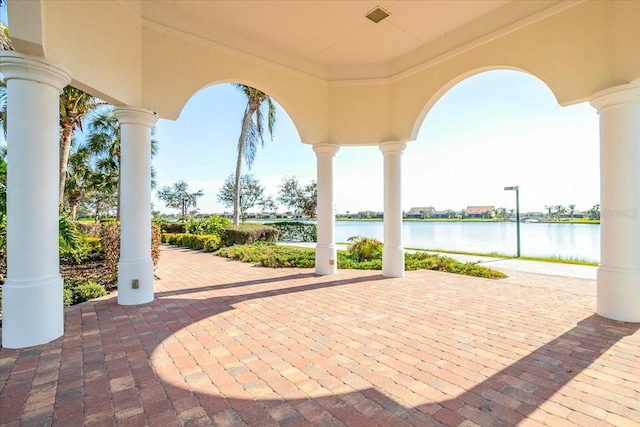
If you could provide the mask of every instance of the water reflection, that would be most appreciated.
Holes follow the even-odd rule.
[[[456,250],[475,252],[496,252],[515,255],[516,249],[516,224],[509,222],[403,222],[404,247]],[[555,256],[582,259],[599,262],[600,232],[600,225],[588,224],[521,223],[521,238],[522,256]],[[383,222],[353,221],[336,221],[336,242],[346,242],[349,237],[358,235],[375,238],[383,241]]]

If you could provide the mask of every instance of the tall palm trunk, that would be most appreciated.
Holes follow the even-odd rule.
[[[77,215],[77,202],[73,202],[71,205],[71,219],[72,221],[76,221]]]
[[[59,167],[59,205],[63,205],[64,199],[64,192],[66,180],[67,166],[70,154],[71,142],[74,132],[74,124],[73,119],[70,120],[62,119],[61,122],[60,160]]]
[[[233,225],[238,225],[240,221],[240,181],[242,162],[244,155],[245,144],[247,131],[251,118],[255,111],[248,105],[244,115],[241,131],[238,144],[238,151],[235,174],[234,191]]]

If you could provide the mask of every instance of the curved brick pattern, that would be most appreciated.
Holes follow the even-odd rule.
[[[640,325],[610,321],[594,315],[595,291],[594,281],[518,273],[500,282],[427,271],[408,272],[406,278],[386,279],[377,272],[341,271],[336,276],[317,276],[310,270],[258,268],[203,253],[163,247],[154,302],[139,306],[118,306],[114,295],[66,309],[65,336],[47,345],[23,350],[1,350],[0,375],[0,426],[111,426],[409,426],[452,425],[467,426],[640,425]]]

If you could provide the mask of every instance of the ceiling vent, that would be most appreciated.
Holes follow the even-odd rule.
[[[376,7],[376,8],[367,14],[366,17],[367,18],[375,23],[378,23],[388,17],[391,14],[379,7]]]

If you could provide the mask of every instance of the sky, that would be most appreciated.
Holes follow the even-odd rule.
[[[445,93],[426,116],[416,140],[408,143],[402,159],[402,209],[431,205],[437,210],[460,210],[470,205],[492,205],[496,207],[515,208],[515,193],[503,190],[505,186],[519,185],[521,211],[543,211],[546,205],[575,205],[578,210],[586,210],[599,202],[599,150],[598,117],[596,111],[587,103],[564,107],[559,106],[549,88],[534,76],[516,71],[489,71],[467,78]],[[187,103],[176,121],[160,120],[157,125],[158,153],[154,160],[159,188],[183,180],[189,183],[190,191],[203,190],[198,206],[203,213],[230,211],[217,201],[217,195],[226,177],[234,172],[237,144],[245,101],[241,91],[228,84],[209,86],[195,94]],[[341,147],[335,158],[335,209],[338,213],[383,210],[383,158],[378,146],[364,147]],[[268,195],[276,196],[283,176],[296,176],[302,184],[316,178],[316,158],[311,146],[301,142],[294,125],[286,112],[278,105],[276,126],[273,141],[265,134],[265,145],[259,149],[252,170],[242,169],[258,178]],[[173,212],[156,199],[154,193],[154,209]]]

